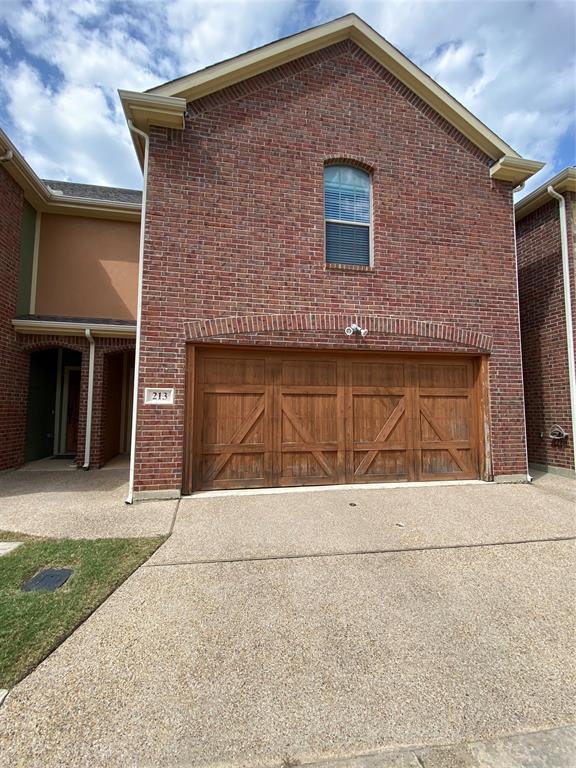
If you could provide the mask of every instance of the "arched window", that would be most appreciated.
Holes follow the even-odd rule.
[[[324,204],[325,226],[326,258],[327,263],[370,265],[371,219],[371,181],[369,173],[361,169],[347,165],[328,165],[324,171]]]

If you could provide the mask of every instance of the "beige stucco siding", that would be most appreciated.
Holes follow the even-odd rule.
[[[128,320],[136,317],[139,228],[138,223],[94,219],[62,215],[44,214],[42,218],[39,242],[36,302],[36,314]]]

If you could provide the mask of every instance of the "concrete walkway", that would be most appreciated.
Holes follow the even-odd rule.
[[[151,536],[169,533],[177,505],[177,501],[153,501],[130,506],[124,503],[128,488],[128,469],[124,466],[85,471],[70,468],[56,460],[44,460],[14,471],[0,473],[0,529],[40,536],[71,538],[105,538]]]
[[[481,485],[430,489],[334,491],[216,499],[199,497],[181,502],[172,538],[59,648],[8,696],[0,711],[0,765],[53,766],[290,766],[376,753],[372,760],[400,752],[402,761],[381,766],[413,766],[407,759],[425,748],[438,747],[424,768],[475,766],[440,750],[447,744],[491,742],[511,735],[563,727],[574,722],[576,694],[573,575],[575,562],[573,504],[560,493],[535,487]],[[525,764],[500,762],[498,768]],[[541,763],[566,768],[568,763]]]

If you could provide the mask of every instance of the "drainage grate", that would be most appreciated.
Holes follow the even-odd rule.
[[[65,583],[73,573],[72,569],[64,568],[60,569],[50,568],[39,572],[24,584],[21,589],[25,592],[38,591],[55,591]]]

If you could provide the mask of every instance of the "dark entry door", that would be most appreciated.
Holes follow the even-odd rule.
[[[25,461],[32,461],[53,455],[58,354],[57,348],[31,352],[30,359],[27,422]]]
[[[68,396],[66,420],[65,453],[70,454],[76,454],[77,450],[78,427],[79,417],[80,393],[80,370],[71,369],[68,375]]]

